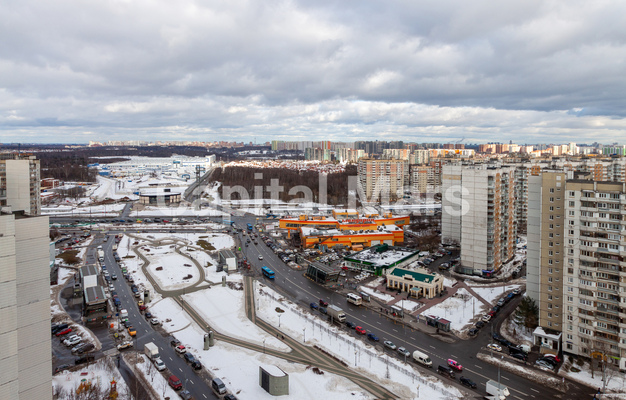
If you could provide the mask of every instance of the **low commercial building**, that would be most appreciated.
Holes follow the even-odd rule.
[[[172,191],[171,188],[157,188],[153,189],[149,189],[143,190],[138,194],[140,199],[140,203],[146,205],[167,205],[176,203],[180,203],[181,199],[181,193]]]
[[[409,293],[412,297],[419,298],[423,297],[429,299],[436,297],[443,291],[443,277],[436,273],[431,273],[425,269],[413,270],[397,267],[387,270],[386,276],[388,289],[398,290]]]
[[[289,395],[289,375],[277,366],[269,365],[271,366],[259,366],[259,385],[271,395],[276,396]]]
[[[346,230],[330,229],[323,229],[304,227],[300,227],[300,234],[301,244],[303,248],[307,248],[320,247],[324,246],[329,248],[338,245],[342,245],[349,248],[356,246],[368,247],[380,244],[394,245],[404,242],[404,230],[394,225],[388,226],[380,226],[373,229]]]
[[[419,258],[419,251],[399,247],[391,246],[384,244],[380,244],[348,256],[344,257],[344,262],[347,267],[351,269],[370,271],[377,275],[381,275],[387,270],[394,267],[403,267],[415,261]]]
[[[224,268],[228,272],[237,270],[237,262],[236,257],[232,250],[229,249],[219,250],[219,262]]]
[[[90,323],[103,323],[112,317],[108,308],[108,300],[103,287],[98,285],[84,289],[84,314],[85,322]]]
[[[308,265],[305,275],[317,283],[325,284],[338,281],[341,272],[340,268],[335,267],[322,263],[317,262],[313,262]]]

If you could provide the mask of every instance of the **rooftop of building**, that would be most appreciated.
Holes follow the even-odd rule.
[[[85,303],[89,305],[105,302],[107,301],[106,295],[102,286],[96,286],[92,287],[84,289]]]
[[[375,266],[384,266],[397,263],[409,258],[417,255],[420,251],[383,244],[381,245],[377,245],[348,256],[344,257],[345,260],[356,261]]]
[[[390,275],[401,277],[410,276],[413,280],[422,282],[427,283],[431,283],[437,278],[438,274],[434,273],[430,273],[423,269],[416,271],[398,267],[395,267],[387,273]]]

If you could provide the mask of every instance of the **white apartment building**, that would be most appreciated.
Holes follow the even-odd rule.
[[[40,214],[41,208],[40,185],[40,162],[34,156],[22,156],[15,154],[3,154],[4,159],[0,159],[0,207],[4,206],[11,205],[14,210],[21,210],[30,215],[36,215]]]
[[[50,302],[49,285],[50,279],[48,221],[48,216],[30,216],[20,213],[0,213],[0,321],[0,341],[2,348],[0,355],[0,399],[52,399],[52,374],[50,324]]]
[[[503,263],[514,256],[516,236],[514,168],[483,165],[447,165],[443,167],[442,182],[442,242],[447,243],[452,242],[461,244],[461,272],[469,274],[483,275],[483,271],[498,271]]]

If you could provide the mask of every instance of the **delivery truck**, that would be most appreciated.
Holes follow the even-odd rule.
[[[152,342],[151,342],[144,344],[144,352],[147,357],[151,360],[153,361],[158,358],[159,358],[159,350],[157,346]]]
[[[344,311],[340,308],[334,305],[329,305],[327,308],[327,312],[330,317],[334,320],[342,323],[346,320],[346,316]]]
[[[486,390],[488,395],[484,398],[491,400],[505,400],[510,394],[508,388],[504,385],[493,380],[486,381]]]

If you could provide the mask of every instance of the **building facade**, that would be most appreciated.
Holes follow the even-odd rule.
[[[409,174],[408,161],[404,160],[390,159],[377,159],[363,158],[359,160],[357,168],[359,189],[361,190],[365,201],[370,202],[385,202],[394,201],[400,198],[404,195],[404,191],[409,182]]]
[[[23,156],[16,154],[6,154],[0,161],[0,207],[5,206],[10,206],[15,210],[23,211],[28,215],[38,215],[41,211],[40,186],[40,161],[32,156]]]

